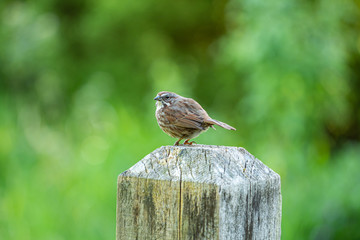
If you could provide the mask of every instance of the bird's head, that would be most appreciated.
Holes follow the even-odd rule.
[[[154,99],[163,105],[167,105],[168,106],[175,101],[176,98],[180,96],[172,92],[162,91],[161,93],[160,91]]]

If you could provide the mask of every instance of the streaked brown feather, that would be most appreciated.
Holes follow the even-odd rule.
[[[214,128],[213,125],[217,125],[226,129],[233,130],[236,129],[227,124],[214,119],[210,118],[206,111],[201,107],[201,105],[194,100],[190,98],[185,98],[173,93],[169,92],[161,92],[157,95],[166,97],[166,102],[161,105],[157,105],[156,116],[159,125],[162,130],[166,133],[171,136],[179,139],[175,144],[179,143],[180,139],[187,139],[188,140],[197,136],[202,132],[207,130],[210,127]],[[161,101],[165,101],[163,97]]]
[[[202,130],[204,130],[203,123],[203,122],[199,117],[194,115],[195,114],[189,114],[182,118],[177,120],[174,124],[175,125],[180,127],[191,128]]]
[[[229,130],[236,130],[235,128],[223,122],[213,119],[209,118],[211,119],[207,119],[206,118],[205,123],[212,124],[214,124]]]

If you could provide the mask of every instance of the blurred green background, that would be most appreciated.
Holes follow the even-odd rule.
[[[360,5],[358,1],[322,0],[274,0],[262,1],[252,0],[172,1],[158,0],[136,1],[93,0],[13,1],[2,0],[0,7],[0,239],[55,239],[115,239],[116,180],[118,174],[127,169],[150,152],[163,145],[172,145],[175,141],[160,130],[154,117],[155,103],[153,98],[160,90],[170,90],[199,101],[213,118],[223,121],[237,128],[236,132],[210,130],[196,139],[198,143],[244,147],[281,175],[283,200],[282,239],[360,239]]]

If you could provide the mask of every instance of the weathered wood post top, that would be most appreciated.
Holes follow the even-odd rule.
[[[198,145],[191,146],[165,146],[157,149],[148,155],[128,170],[119,175],[118,181],[116,240],[146,239],[269,239],[280,239],[281,231],[281,207],[280,176],[253,156],[243,148],[218,146]]]

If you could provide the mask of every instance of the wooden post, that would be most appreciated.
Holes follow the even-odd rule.
[[[116,240],[152,239],[196,239],[280,239],[281,231],[281,207],[280,176],[262,163],[243,148],[218,146],[196,145],[192,146],[166,146],[155,150],[128,170],[119,175],[118,180]]]

